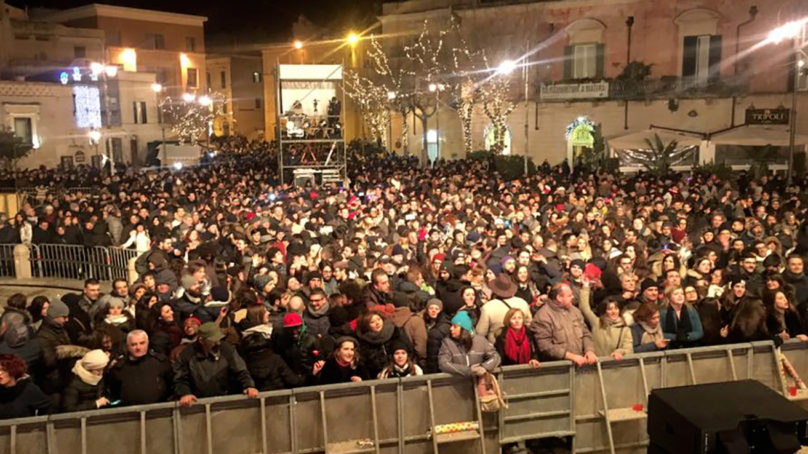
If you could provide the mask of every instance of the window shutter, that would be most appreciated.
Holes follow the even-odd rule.
[[[696,73],[697,45],[698,36],[684,36],[683,54],[682,75],[684,77],[694,77]]]
[[[605,59],[605,45],[600,43],[596,45],[596,57],[595,78],[600,79],[604,77]]]
[[[564,66],[564,70],[563,79],[565,80],[569,80],[573,78],[573,46],[564,46],[564,58],[563,62]]]
[[[721,46],[722,39],[721,35],[714,35],[710,37],[709,64],[709,81],[717,81],[720,77]]]

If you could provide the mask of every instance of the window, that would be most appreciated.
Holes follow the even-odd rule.
[[[151,46],[152,49],[165,49],[165,40],[164,35],[160,34],[147,34],[147,41]]]
[[[197,68],[186,68],[186,80],[187,78],[186,86],[189,88],[198,88],[197,73]]]
[[[255,101],[255,109],[260,109],[262,104],[262,103],[260,98],[256,98]]]
[[[721,47],[721,35],[700,35],[698,36],[684,36],[682,71],[682,76],[689,79],[697,85],[702,85],[719,77],[720,73]]]
[[[597,43],[590,43],[586,44],[578,44],[565,47],[564,74],[564,79],[594,79],[603,77],[604,63],[604,45]]]
[[[186,51],[191,52],[195,52],[196,47],[195,44],[195,38],[193,37],[187,37],[185,38],[186,46]]]
[[[256,83],[260,83],[262,80],[262,76],[260,72],[253,72],[253,82]]]
[[[74,58],[85,58],[86,56],[86,47],[84,46],[74,46]]]
[[[227,114],[228,112],[228,106],[227,102],[223,102],[221,108],[223,114]]]
[[[210,88],[211,86],[212,88],[211,79],[211,74],[210,72],[206,72],[206,87]]]
[[[220,82],[221,88],[226,88],[226,71],[221,71],[220,74]]]
[[[134,101],[133,104],[133,116],[135,124],[147,124],[147,117],[146,102],[142,101]]]
[[[32,119],[29,117],[14,117],[13,130],[15,136],[21,139],[24,143],[28,144],[32,144],[33,142]]]

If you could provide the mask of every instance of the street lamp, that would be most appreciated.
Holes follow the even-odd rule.
[[[346,37],[348,42],[351,46],[355,46],[358,42],[359,41],[359,37],[356,33],[352,32]]]
[[[201,106],[206,107],[210,106],[212,103],[212,101],[210,97],[206,95],[202,95],[204,96],[199,97],[198,102]]]
[[[90,144],[94,147],[95,151],[95,155],[98,156],[99,154],[99,143],[102,136],[101,131],[93,129],[88,132],[88,135]],[[101,165],[100,159],[98,164]],[[101,170],[103,169],[98,169]]]
[[[188,102],[194,102],[196,98],[196,97],[194,94],[185,92],[187,93],[183,93],[182,96],[183,101]]]
[[[802,52],[798,40],[803,28],[808,21],[808,17],[795,21],[789,22],[771,31],[766,39],[765,43],[769,43],[778,44],[783,41],[789,39],[792,41],[794,60],[797,66],[794,70],[794,75],[792,91],[792,104],[789,119],[789,155],[787,173],[787,184],[791,186],[793,175],[793,168],[797,122],[797,91],[799,83],[800,69],[802,61],[800,57]]]
[[[516,62],[512,60],[506,60],[502,62],[501,62],[498,68],[497,69],[497,73],[500,74],[506,75],[511,73],[516,67]]]
[[[303,47],[303,43],[299,40],[295,40],[293,44],[296,49],[300,49]]]
[[[397,95],[395,91],[388,91],[387,96],[388,100],[392,100],[396,99]]]
[[[162,103],[163,103],[163,100],[159,98],[163,90],[163,85],[156,82],[151,84],[151,88],[153,92],[157,95],[157,99],[158,119],[161,130],[162,141],[161,145],[163,157],[163,162],[167,162],[166,138],[165,134],[164,111]]]

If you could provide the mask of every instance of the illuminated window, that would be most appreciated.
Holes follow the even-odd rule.
[[[14,117],[13,128],[14,135],[22,140],[25,144],[32,144],[33,142],[32,119],[29,117]]]

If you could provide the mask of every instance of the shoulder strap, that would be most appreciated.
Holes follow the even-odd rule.
[[[503,302],[503,304],[504,304],[510,309],[512,309],[512,306],[504,299],[499,300]]]

